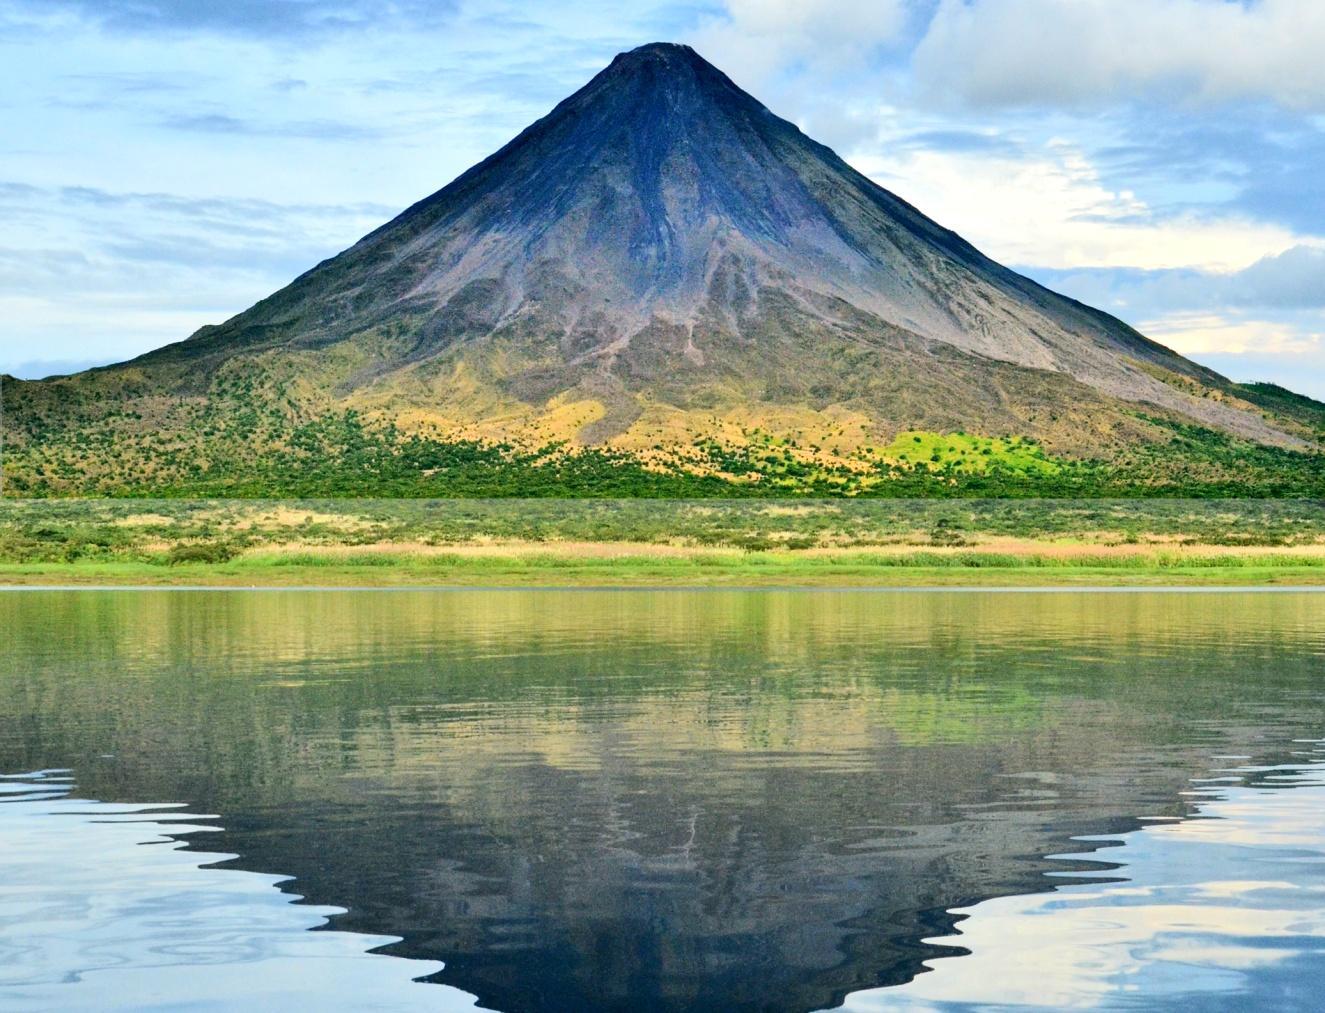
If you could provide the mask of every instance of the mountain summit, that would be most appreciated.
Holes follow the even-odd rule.
[[[1191,424],[1264,445],[1304,449],[1313,438],[1300,413],[1277,416],[1245,389],[1147,339],[1113,317],[1064,298],[1000,266],[774,114],[686,45],[651,44],[617,56],[605,70],[496,153],[342,253],[228,322],[127,364],[54,384],[152,399],[154,417],[168,429],[219,409],[239,388],[295,426],[337,411],[432,439],[522,446],[605,447],[657,467],[694,465],[692,447],[776,441],[797,458],[851,470],[908,431],[1031,440],[1052,454],[1108,459],[1138,445],[1172,442],[1174,426]]]

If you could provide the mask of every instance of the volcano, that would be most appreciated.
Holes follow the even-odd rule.
[[[176,448],[202,445],[200,417],[227,440],[200,453],[210,462],[232,454],[235,446],[289,445],[281,430],[347,410],[368,424],[434,439],[527,447],[602,448],[657,466],[687,466],[697,445],[743,447],[770,440],[806,460],[851,468],[908,433],[975,434],[1004,448],[1017,439],[1064,459],[1111,459],[1139,446],[1172,442],[1175,427],[1192,426],[1256,445],[1302,450],[1314,447],[1315,403],[1236,384],[1144,337],[1122,321],[1057,294],[994,262],[777,116],[686,45],[651,44],[626,53],[499,151],[335,257],[236,317],[127,364],[19,388],[20,447],[32,447],[74,424],[95,430],[108,405],[143,426],[120,425],[118,439],[139,431]],[[181,482],[194,473],[157,455],[150,466]],[[243,411],[257,418],[237,432],[233,418]]]

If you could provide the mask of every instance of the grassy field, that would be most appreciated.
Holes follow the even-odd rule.
[[[1005,501],[861,501],[827,500],[746,501],[386,500],[275,501],[11,500],[0,503],[0,584],[307,586],[820,586],[1325,585],[1325,506],[1316,501]]]

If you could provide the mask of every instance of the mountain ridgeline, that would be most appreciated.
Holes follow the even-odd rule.
[[[130,362],[68,377],[7,385],[7,491],[25,496],[92,492],[193,494],[630,495],[1249,493],[1311,494],[1325,490],[1320,453],[1325,405],[1269,385],[1239,385],[1174,353],[1111,316],[1054,293],[999,265],[775,115],[688,47],[655,43],[618,56],[604,71],[499,151],[342,253],[236,317]]]

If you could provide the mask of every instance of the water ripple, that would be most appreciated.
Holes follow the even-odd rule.
[[[1197,780],[1206,786],[1194,818],[1149,826],[1121,837],[1109,854],[1124,882],[1066,884],[1047,894],[999,898],[953,912],[967,917],[956,934],[928,942],[964,948],[963,957],[930,961],[930,971],[902,987],[867,990],[850,995],[840,1009],[853,1013],[889,1010],[1123,1008],[1313,1011],[1321,1009],[1321,960],[1325,955],[1325,759],[1317,750],[1315,762],[1304,765],[1243,766]]]

